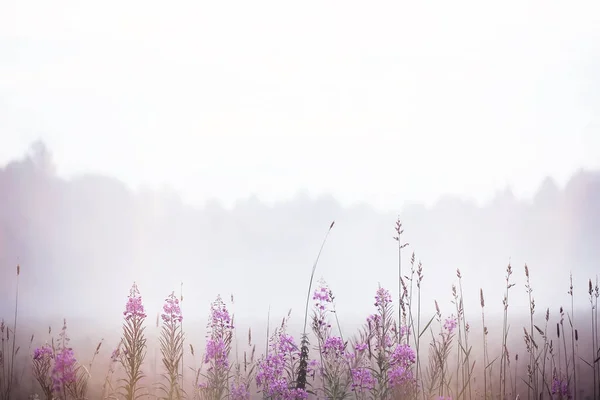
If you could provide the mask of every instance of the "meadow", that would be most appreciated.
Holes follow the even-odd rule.
[[[154,321],[144,304],[143,293],[134,281],[123,305],[123,321],[117,343],[109,347],[103,339],[90,349],[77,342],[77,331],[65,321],[57,334],[50,327],[45,338],[30,334],[19,322],[19,276],[27,272],[26,266],[16,268],[14,315],[1,320],[0,399],[190,399],[413,399],[417,400],[516,399],[600,399],[600,336],[598,332],[598,299],[600,295],[598,277],[590,277],[587,288],[574,288],[572,277],[566,276],[564,287],[556,287],[557,292],[567,292],[570,302],[558,310],[540,307],[535,301],[534,282],[547,282],[547,277],[532,277],[527,266],[506,266],[504,282],[482,282],[481,287],[464,287],[461,271],[457,268],[455,282],[448,282],[453,309],[442,310],[437,299],[426,299],[421,296],[422,288],[427,285],[426,268],[412,252],[409,265],[402,265],[402,252],[406,251],[402,223],[397,219],[395,229],[398,255],[398,281],[382,283],[373,295],[372,314],[363,316],[361,326],[350,332],[344,321],[338,318],[335,293],[324,280],[315,281],[319,258],[334,224],[329,226],[307,280],[308,286],[302,326],[294,333],[289,325],[289,316],[269,316],[266,327],[240,329],[228,299],[218,296],[210,305],[205,338],[201,347],[197,347],[182,312],[183,294],[166,290],[163,306]],[[486,285],[503,285],[502,315],[486,315]],[[516,290],[526,290],[529,304],[524,305],[529,311],[528,319],[512,318],[511,294]],[[479,309],[464,310],[464,292],[479,292]],[[588,310],[575,309],[575,296],[589,298]],[[514,284],[514,274],[524,274],[525,288]],[[396,300],[391,296],[392,290],[400,294]]]

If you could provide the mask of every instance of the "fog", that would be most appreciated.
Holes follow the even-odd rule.
[[[366,204],[343,208],[333,197],[310,198],[299,193],[294,199],[267,206],[254,198],[241,200],[230,210],[213,200],[201,207],[184,204],[174,192],[131,190],[113,176],[85,175],[67,180],[55,174],[51,150],[37,142],[26,155],[5,165],[0,171],[0,250],[2,315],[8,315],[14,306],[16,265],[20,265],[19,307],[21,319],[47,321],[88,318],[105,327],[117,328],[130,286],[136,281],[150,316],[159,312],[163,299],[173,291],[184,296],[184,312],[189,320],[205,321],[210,303],[220,293],[225,299],[234,296],[236,316],[241,319],[265,321],[269,311],[274,318],[281,318],[292,308],[292,319],[302,318],[310,272],[320,246],[331,222],[335,221],[317,267],[316,279],[324,277],[334,292],[341,320],[360,321],[372,311],[373,295],[379,283],[398,297],[398,253],[394,227],[398,214],[405,230],[401,241],[410,243],[402,252],[403,275],[409,275],[411,252],[423,263],[424,277],[422,293],[424,311],[433,313],[433,299],[437,299],[446,315],[451,313],[451,285],[457,283],[456,268],[462,272],[466,311],[479,312],[479,289],[483,287],[489,311],[501,311],[505,270],[510,261],[513,268],[511,301],[515,313],[527,311],[523,265],[528,263],[538,309],[571,304],[568,295],[569,275],[572,271],[576,305],[587,305],[587,281],[598,273],[598,239],[600,231],[600,172],[584,170],[574,175],[562,189],[549,178],[541,182],[533,201],[518,200],[508,191],[497,194],[493,201],[481,207],[456,197],[441,198],[434,206],[400,205],[397,212],[380,213]]]
[[[522,347],[521,328],[529,311],[525,288],[524,264],[529,265],[536,304],[536,322],[543,326],[543,314],[548,306],[554,323],[561,305],[570,311],[569,277],[572,272],[576,313],[575,324],[585,342],[588,310],[584,319],[579,307],[589,306],[586,284],[598,274],[600,177],[599,171],[579,171],[561,189],[549,178],[541,182],[533,201],[519,200],[507,190],[482,207],[456,197],[441,198],[432,208],[413,203],[399,207],[398,212],[380,212],[366,204],[343,208],[333,197],[312,198],[299,194],[291,200],[268,206],[255,198],[241,200],[232,208],[225,208],[213,200],[201,207],[184,204],[175,192],[130,189],[114,177],[87,174],[68,180],[56,174],[52,152],[41,142],[34,143],[28,153],[0,168],[0,315],[10,322],[13,316],[17,284],[16,265],[20,266],[18,302],[20,342],[23,347],[34,332],[34,347],[57,335],[65,317],[76,352],[83,361],[90,358],[98,341],[105,340],[99,366],[106,368],[109,351],[118,343],[125,303],[133,281],[139,285],[148,316],[150,373],[154,371],[154,345],[159,332],[155,322],[165,297],[173,291],[183,298],[184,327],[188,341],[201,351],[210,304],[219,294],[228,301],[237,321],[240,350],[250,327],[260,354],[265,342],[267,324],[276,325],[291,310],[290,330],[297,334],[301,326],[311,269],[331,222],[335,220],[317,266],[315,279],[324,278],[334,292],[342,333],[350,336],[373,310],[374,295],[379,283],[398,297],[398,243],[393,239],[398,215],[403,225],[402,274],[410,277],[412,255],[423,264],[422,303],[423,320],[434,315],[434,300],[439,301],[444,317],[456,312],[451,293],[453,283],[458,285],[457,268],[461,273],[467,319],[473,322],[473,335],[480,331],[480,288],[484,289],[492,346],[498,339],[507,264],[512,264],[510,307],[513,349]],[[186,352],[186,366],[198,361]]]

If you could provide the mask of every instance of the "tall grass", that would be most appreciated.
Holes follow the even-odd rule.
[[[149,376],[145,374],[148,335],[145,329],[146,314],[139,289],[134,282],[126,302],[121,341],[111,354],[101,393],[93,393],[89,388],[93,361],[101,354],[103,340],[95,348],[89,364],[79,363],[69,342],[65,320],[58,338],[50,338],[33,351],[20,349],[17,337],[20,267],[17,267],[14,313],[11,325],[0,319],[0,400],[22,398],[27,391],[45,399],[174,399],[247,400],[252,398],[292,400],[310,398],[339,400],[446,399],[458,400],[489,399],[595,399],[600,397],[600,342],[598,324],[599,284],[589,279],[587,293],[590,303],[590,322],[583,325],[583,313],[575,314],[574,299],[578,291],[569,274],[568,307],[560,307],[551,320],[549,308],[538,318],[529,266],[524,266],[529,315],[527,322],[515,331],[523,333],[526,356],[521,358],[514,343],[508,309],[514,284],[512,264],[507,265],[504,283],[502,324],[498,349],[491,345],[483,286],[479,291],[481,314],[481,336],[472,337],[472,328],[465,311],[463,274],[456,269],[456,281],[448,286],[452,309],[444,313],[437,300],[423,299],[424,267],[412,252],[409,271],[403,276],[401,257],[406,244],[401,241],[404,230],[399,219],[395,227],[398,247],[398,310],[394,307],[391,293],[381,284],[375,293],[373,313],[365,317],[362,327],[355,334],[342,333],[332,288],[323,280],[313,289],[313,281],[317,265],[333,223],[329,227],[311,270],[302,331],[298,342],[288,331],[290,312],[272,331],[270,309],[265,353],[257,355],[250,328],[247,333],[246,350],[239,349],[234,318],[220,295],[211,305],[206,346],[202,355],[197,354],[192,344],[186,352],[181,306],[183,293],[178,297],[173,292],[166,298],[160,316],[158,337],[161,371]],[[195,360],[194,379],[183,380],[183,358],[187,353]],[[27,386],[23,371],[30,371],[34,387]],[[582,342],[580,334],[585,331],[588,342]],[[312,303],[310,333],[307,327]],[[17,372],[20,361],[26,367]],[[429,303],[435,307],[431,310],[424,306]]]

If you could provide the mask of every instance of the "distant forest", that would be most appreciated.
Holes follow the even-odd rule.
[[[458,198],[443,197],[430,209],[419,204],[399,205],[398,211],[381,213],[366,205],[343,208],[331,195],[313,199],[301,195],[273,206],[263,204],[255,198],[240,200],[232,210],[222,208],[216,200],[199,207],[185,204],[174,194],[157,191],[133,191],[114,177],[86,175],[67,180],[56,175],[51,153],[42,143],[35,143],[26,155],[0,168],[0,301],[9,308],[14,295],[14,268],[18,262],[23,266],[23,282],[24,310],[32,316],[60,311],[79,312],[87,307],[112,313],[121,308],[132,280],[138,279],[143,290],[159,294],[157,304],[183,280],[191,297],[207,305],[217,292],[230,291],[243,299],[252,299],[263,313],[271,298],[294,298],[300,305],[303,299],[310,268],[327,227],[334,218],[336,223],[319,268],[342,301],[359,304],[373,293],[373,285],[383,281],[393,291],[397,289],[397,254],[393,228],[399,211],[405,230],[405,240],[410,243],[403,258],[404,269],[409,268],[410,253],[414,250],[425,265],[426,288],[433,297],[441,289],[445,298],[449,297],[449,283],[458,267],[472,285],[487,279],[498,280],[499,291],[506,265],[510,259],[519,276],[525,261],[530,265],[541,296],[552,299],[552,292],[544,293],[544,284],[555,277],[564,281],[571,269],[577,279],[582,300],[587,279],[600,273],[600,171],[580,171],[573,176],[564,188],[559,188],[549,177],[543,181],[532,201],[518,200],[508,190],[497,194],[494,200],[482,207]],[[96,299],[108,290],[119,294],[102,307]],[[366,282],[371,285],[359,299],[353,293]],[[219,193],[206,193],[208,197],[218,198]]]

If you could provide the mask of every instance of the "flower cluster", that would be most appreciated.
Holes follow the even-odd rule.
[[[167,323],[181,323],[183,319],[179,302],[179,299],[175,295],[173,291],[165,300],[165,304],[163,306],[163,312],[161,315],[162,320]]]
[[[333,293],[328,287],[325,281],[321,280],[319,283],[319,287],[313,292],[313,300],[315,300],[313,323],[313,329],[319,338],[328,336],[328,333],[332,326],[327,321],[327,314],[329,311],[329,307],[333,302]]]
[[[206,346],[206,352],[204,361],[206,364],[213,363],[210,368],[227,369],[229,366],[228,354],[227,347],[222,337],[215,339],[209,339]]]
[[[234,381],[231,385],[230,394],[230,399],[233,400],[250,400],[250,393],[248,385],[242,382],[238,383],[237,385]]]
[[[52,370],[53,389],[55,393],[62,393],[70,385],[76,382],[76,360],[72,349],[68,348],[64,348],[57,352],[54,359],[54,366]]]
[[[371,372],[370,369],[363,367],[353,368],[351,371],[353,383],[352,384],[352,391],[362,392],[371,390],[375,387],[376,381]]]
[[[274,334],[269,345],[270,351],[264,359],[259,361],[256,379],[258,389],[261,390],[266,397],[288,400],[307,398],[308,394],[305,390],[293,388],[288,378],[294,370],[294,362],[300,357],[300,352],[292,336],[286,334],[283,326],[279,331]]]
[[[319,287],[314,291],[313,296],[314,301],[315,299],[316,307],[322,310],[325,310],[328,304],[333,302],[333,294],[324,281],[321,280],[319,283]]]
[[[340,337],[331,336],[326,339],[324,344],[323,353],[326,355],[332,355],[338,357],[344,354],[345,347],[344,343]]]
[[[54,357],[54,353],[52,349],[49,345],[46,344],[43,346],[35,349],[33,359],[36,360],[41,360]]]
[[[388,290],[385,289],[381,287],[380,286],[376,293],[375,300],[375,305],[376,307],[385,306],[392,302],[392,298]]]
[[[134,282],[130,290],[130,292],[124,313],[125,319],[128,320],[134,318],[146,318],[146,316],[142,302],[142,299],[136,283]]]
[[[212,303],[211,302],[210,318],[208,326],[212,338],[223,338],[234,329],[233,321],[225,304],[220,295],[218,295],[216,300]]]
[[[567,382],[558,378],[559,377],[554,377],[553,381],[552,382],[552,389],[551,387],[552,394],[555,394],[561,396],[561,397],[570,398],[570,393]]]
[[[452,316],[446,319],[443,328],[447,331],[449,335],[453,333],[454,330],[457,326],[457,320],[452,314]]]
[[[392,386],[396,386],[404,384],[412,380],[413,376],[410,367],[414,364],[416,359],[414,350],[406,344],[400,344],[395,349],[390,358],[390,362],[391,368],[389,373],[390,383]]]

